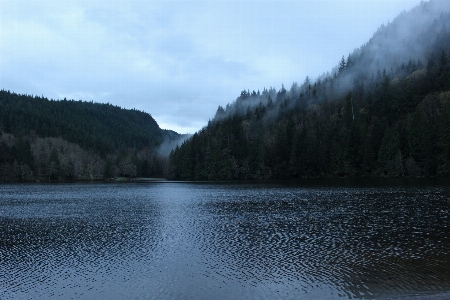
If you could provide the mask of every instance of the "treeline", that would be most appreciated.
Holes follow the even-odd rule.
[[[32,133],[42,137],[60,137],[79,146],[84,149],[98,152],[101,156],[130,147],[139,149],[145,146],[155,146],[162,142],[165,137],[164,131],[160,129],[157,123],[149,114],[136,110],[127,110],[114,105],[82,101],[66,100],[67,99],[57,101],[37,96],[20,95],[2,90],[0,94],[0,108],[2,112],[0,119],[1,131],[19,136]]]
[[[225,108],[219,107],[215,117],[208,125],[171,153],[169,177],[173,179],[196,180],[267,179],[342,177],[395,177],[450,176],[450,43],[450,14],[441,14],[412,39],[416,42],[428,32],[435,33],[421,55],[427,60],[410,59],[388,69],[384,68],[373,72],[375,58],[368,57],[374,44],[380,44],[385,36],[392,36],[391,30],[399,26],[398,21],[380,29],[370,43],[340,61],[334,73],[322,76],[313,83],[308,77],[301,86],[294,83],[289,91],[283,87],[277,91],[273,88],[259,92],[243,91],[236,101]],[[390,57],[386,53],[377,57]]]
[[[162,130],[149,114],[135,110],[128,110],[108,104],[69,100],[56,101],[37,96],[21,95],[2,90],[0,96],[0,181],[61,180],[97,180],[114,177],[163,177],[167,159],[157,154],[157,149],[162,142],[179,139],[179,135],[172,131]]]

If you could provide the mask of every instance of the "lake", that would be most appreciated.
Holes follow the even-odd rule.
[[[438,297],[450,292],[450,184],[446,181],[431,180],[393,181],[314,180],[302,182],[220,183],[157,182],[142,184],[25,184],[0,185],[0,299],[339,299],[380,299],[413,296]]]

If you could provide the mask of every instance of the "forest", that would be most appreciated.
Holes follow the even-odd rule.
[[[28,95],[19,95],[8,91],[0,90],[0,182],[23,181],[55,181],[100,180],[118,177],[163,177],[167,159],[156,150],[164,142],[178,140],[179,134],[169,130],[162,130],[150,115],[142,111],[125,109],[109,104],[69,100],[50,100],[43,97]]]
[[[244,90],[234,102],[224,107],[219,106],[215,116],[204,128],[171,152],[167,176],[171,179],[186,180],[288,179],[303,178],[372,177],[448,177],[450,173],[450,14],[440,11],[435,0],[421,4],[409,12],[404,12],[387,25],[381,26],[367,43],[339,60],[336,68],[313,81],[308,77],[300,84],[294,83],[288,90],[283,86],[278,90],[272,88],[255,91]]]
[[[308,76],[299,84],[295,82],[288,89],[283,85],[278,90],[272,87],[256,91],[243,90],[235,101],[223,107],[219,106],[215,115],[205,127],[171,151],[168,157],[157,150],[184,137],[170,130],[162,130],[150,114],[136,110],[128,110],[109,104],[70,100],[49,100],[43,96],[21,95],[5,90],[0,90],[0,182],[102,180],[113,178],[160,177],[176,180],[220,180],[367,177],[450,177],[450,12],[442,12],[442,1],[432,0],[401,14],[391,22],[380,27],[369,41],[348,55],[337,59],[336,67],[313,80]]]

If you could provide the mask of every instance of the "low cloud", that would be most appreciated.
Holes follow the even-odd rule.
[[[181,146],[183,143],[185,141],[193,135],[190,134],[184,134],[176,138],[168,138],[161,144],[157,150],[158,155],[165,157],[168,157],[173,149],[174,149],[178,146]]]
[[[70,98],[110,103],[127,108],[135,108],[148,112],[164,125],[185,132],[205,126],[220,104],[224,106],[235,99],[242,89],[256,90],[301,80],[307,75],[314,76],[331,67],[330,58],[339,57],[344,48],[354,47],[355,35],[361,35],[353,22],[370,17],[370,6],[394,9],[398,15],[397,7],[418,1],[404,0],[380,4],[376,1],[365,1],[364,5],[349,1],[338,2],[332,1],[270,1],[263,4],[256,1],[92,1],[38,1],[18,0],[0,2],[0,68],[1,88],[23,94],[43,95],[52,99]],[[348,13],[349,9],[360,11],[359,15]],[[316,37],[327,36],[326,42]],[[442,5],[447,5],[448,1],[441,1]],[[348,20],[341,18],[342,13]]]

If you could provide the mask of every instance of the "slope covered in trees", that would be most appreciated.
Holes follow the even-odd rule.
[[[44,178],[57,180],[98,179],[119,176],[163,176],[164,160],[156,154],[157,147],[165,140],[175,140],[180,137],[176,132],[160,129],[157,123],[149,114],[136,110],[128,110],[108,104],[68,100],[55,101],[36,96],[20,95],[2,90],[0,96],[0,181],[30,180],[37,178]]]
[[[369,42],[342,59],[333,71],[318,78],[313,82],[308,76],[301,85],[294,82],[288,91],[283,85],[278,91],[273,88],[259,92],[242,91],[239,97],[225,108],[219,107],[215,116],[208,125],[171,153],[169,177],[175,179],[209,180],[331,177],[385,177],[450,176],[450,1],[432,0],[421,4],[409,12],[404,12],[391,23],[378,29]]]

